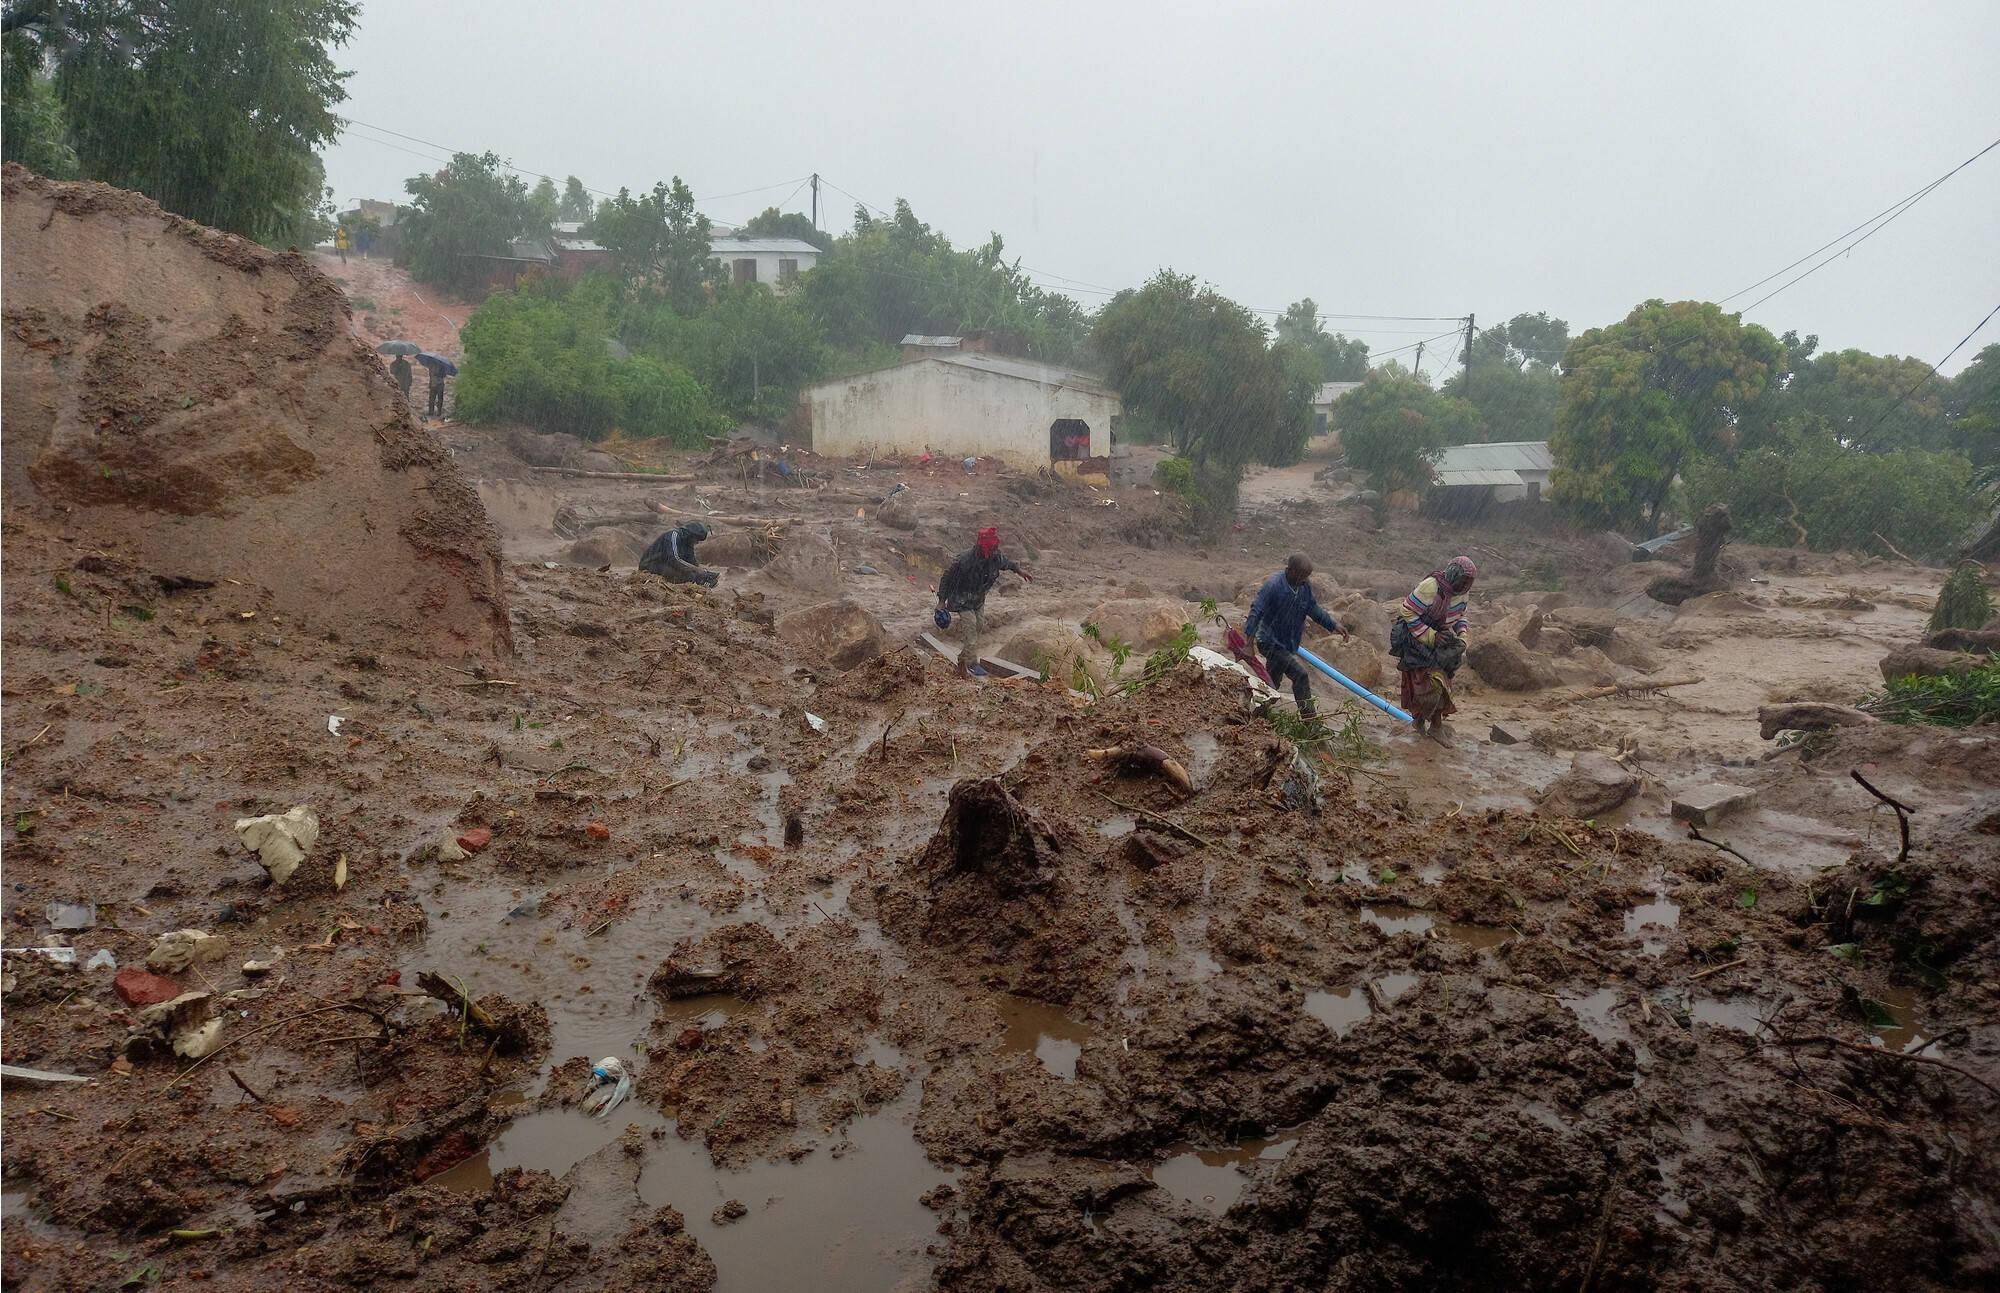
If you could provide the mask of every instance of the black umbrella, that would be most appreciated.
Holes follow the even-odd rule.
[[[377,347],[377,351],[382,354],[407,356],[421,353],[420,347],[413,343],[406,340],[397,339],[382,342]]]
[[[458,369],[454,363],[445,357],[429,352],[418,351],[415,357],[418,362],[448,377],[457,375]]]

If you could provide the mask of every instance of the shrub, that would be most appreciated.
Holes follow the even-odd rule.
[[[1907,676],[1889,681],[1883,690],[1866,697],[1861,707],[1892,722],[1961,727],[2000,721],[2000,653],[1993,653],[1983,664],[1961,676]]]
[[[1979,568],[1970,562],[1962,565],[1947,578],[1941,589],[1936,605],[1928,623],[1928,631],[1935,632],[1944,629],[1978,629],[1984,627],[1993,614],[1993,605]]]

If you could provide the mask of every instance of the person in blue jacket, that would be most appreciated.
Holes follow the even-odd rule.
[[[1260,588],[1245,625],[1245,634],[1263,657],[1275,686],[1289,678],[1300,715],[1309,719],[1316,714],[1316,704],[1307,667],[1298,657],[1305,621],[1309,618],[1328,631],[1347,638],[1348,632],[1317,603],[1311,584],[1314,563],[1301,553],[1289,556],[1283,570],[1270,577]]]

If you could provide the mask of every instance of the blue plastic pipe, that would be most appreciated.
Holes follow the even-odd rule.
[[[1301,647],[1296,653],[1302,659],[1338,684],[1391,717],[1406,723],[1415,723],[1410,714],[1385,700],[1343,675],[1313,653]]]

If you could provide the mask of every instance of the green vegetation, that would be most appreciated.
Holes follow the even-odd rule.
[[[1346,394],[1335,407],[1335,421],[1350,465],[1365,474],[1370,488],[1378,492],[1377,513],[1385,507],[1389,493],[1425,489],[1432,481],[1432,469],[1443,448],[1480,439],[1479,413],[1471,403],[1438,394],[1423,380],[1392,364],[1371,372],[1361,387]]]
[[[2000,653],[1992,653],[1983,664],[1958,677],[1909,676],[1889,681],[1883,690],[1866,697],[1861,707],[1891,722],[1910,724],[1919,723],[1956,728],[2000,721]]]
[[[1927,627],[1930,633],[1945,629],[1981,629],[1993,617],[1993,603],[1984,582],[1980,568],[1969,562],[1961,565],[1949,575],[1943,585]]]
[[[273,245],[314,242],[328,232],[332,209],[317,151],[339,133],[334,106],[344,100],[347,74],[335,69],[330,50],[348,42],[359,10],[351,0],[192,0],[174,5],[124,0],[17,0],[5,9],[4,156],[59,176],[91,178],[144,193],[177,214]]]
[[[414,278],[442,285],[471,294],[484,284],[489,267],[476,257],[504,254],[510,242],[523,234],[528,216],[528,191],[522,179],[507,170],[499,157],[491,152],[479,155],[460,153],[436,173],[410,177],[405,186],[413,200],[402,217],[403,256]]]
[[[1467,400],[1477,412],[1483,439],[1494,442],[1545,441],[1553,436],[1559,389],[1558,368],[1570,342],[1568,324],[1543,313],[1521,314],[1502,325],[1477,333],[1473,347],[1469,375],[1461,369],[1439,388],[1442,395]]]

